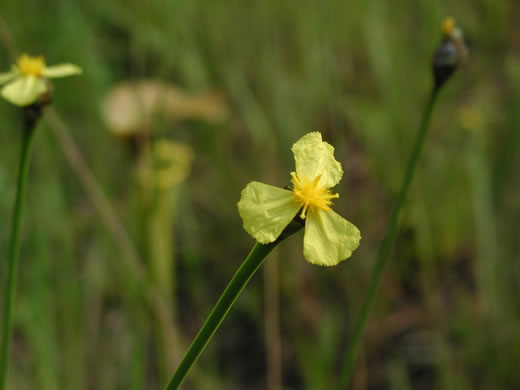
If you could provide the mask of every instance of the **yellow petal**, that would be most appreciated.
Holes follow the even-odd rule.
[[[40,95],[47,90],[47,86],[43,80],[32,75],[21,77],[8,84],[2,89],[1,93],[4,98],[15,105],[22,106],[26,106],[36,102]]]
[[[250,182],[242,192],[238,207],[239,213],[243,220],[244,229],[260,243],[269,243],[275,241],[297,213],[301,207],[298,203],[294,201],[293,192],[258,182]]]
[[[12,71],[10,72],[0,73],[0,85],[5,83],[11,80],[17,76],[17,72]]]
[[[42,71],[42,76],[49,78],[58,78],[63,77],[80,74],[82,73],[82,69],[78,66],[71,64],[68,63],[47,67]]]
[[[351,256],[352,252],[358,247],[361,236],[359,230],[352,224],[333,211],[327,211],[319,210],[307,214],[304,239],[304,258],[311,263],[324,266],[331,266],[335,265]]]
[[[334,148],[329,144],[322,141],[322,135],[318,132],[312,132],[304,136],[292,146],[292,150],[294,154],[296,168],[296,172],[299,178],[306,178],[311,181],[321,174],[319,185],[328,188],[335,186],[341,179],[343,172],[341,165],[334,157]]]

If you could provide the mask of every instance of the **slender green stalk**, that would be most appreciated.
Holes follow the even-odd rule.
[[[239,295],[253,275],[263,263],[266,257],[281,240],[268,244],[256,244],[230,281],[187,351],[165,390],[171,390],[178,389],[192,366],[205,348],[228,313],[231,307]]]
[[[399,195],[396,204],[389,221],[384,239],[380,247],[367,294],[363,303],[362,309],[355,327],[351,343],[348,349],[338,387],[340,389],[344,389],[348,386],[363,334],[363,331],[376,296],[383,271],[388,259],[392,243],[396,235],[397,231],[399,216],[405,202],[407,194],[415,172],[417,164],[423,148],[424,142],[430,122],[433,109],[435,105],[440,89],[439,87],[434,87],[427,103],[416,137],[413,149],[405,174]]]
[[[25,117],[24,125],[17,183],[17,189],[11,228],[11,233],[9,245],[7,282],[4,294],[3,319],[3,327],[1,344],[0,367],[0,390],[4,390],[6,383],[8,363],[8,353],[11,335],[13,303],[15,298],[15,294],[17,274],[17,267],[19,251],[21,220],[24,205],[25,191],[30,161],[32,142],[37,118],[27,119],[27,111],[24,111]]]

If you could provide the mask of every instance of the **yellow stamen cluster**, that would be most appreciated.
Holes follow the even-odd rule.
[[[18,58],[16,66],[19,72],[23,73],[25,75],[33,75],[39,77],[43,74],[42,73],[46,66],[45,63],[44,58],[40,56],[38,57],[32,57],[26,54],[25,54]]]
[[[331,199],[339,198],[339,194],[332,194],[329,188],[318,185],[321,175],[316,176],[312,181],[305,178],[300,179],[295,172],[291,172],[291,176],[292,190],[296,201],[300,203],[303,207],[300,217],[305,220],[307,211],[309,210],[321,209],[327,211],[331,210],[330,206],[332,205]]]

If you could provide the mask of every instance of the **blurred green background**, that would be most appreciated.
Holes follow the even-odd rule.
[[[430,66],[444,16],[454,16],[471,44],[471,57],[442,91],[393,250],[367,329],[351,389],[520,389],[520,179],[520,5],[516,0],[408,1],[172,0],[0,1],[0,69],[8,70],[16,50],[45,56],[48,65],[69,61],[84,68],[83,76],[54,81],[54,105],[115,212],[100,211],[100,196],[84,185],[89,176],[68,158],[63,129],[51,112],[38,127],[25,212],[8,389],[161,389],[220,293],[254,242],[242,228],[236,205],[243,187],[252,179],[284,187],[294,166],[290,146],[306,132],[319,130],[336,151],[345,171],[335,209],[362,230],[361,246],[348,261],[333,268],[319,268],[303,261],[301,232],[282,243],[248,285],[185,383],[184,389],[333,389],[370,277],[376,252],[392,209],[431,82]],[[224,120],[176,120],[162,113],[147,125],[154,135],[123,139],[112,134],[101,112],[105,97],[119,82],[145,79],[174,84],[191,95],[216,91],[227,112]],[[0,253],[6,254],[20,143],[20,110],[4,102],[0,103]],[[164,162],[156,164],[155,145],[166,140],[180,144],[186,158],[171,157],[178,174],[168,188],[158,188],[153,178]],[[6,261],[0,263],[0,284],[5,284]]]

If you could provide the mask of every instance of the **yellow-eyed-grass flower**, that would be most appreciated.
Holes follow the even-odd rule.
[[[59,78],[79,74],[83,71],[78,66],[68,63],[51,66],[47,66],[43,57],[32,57],[24,53],[12,67],[11,72],[0,73],[0,85],[6,84],[1,91],[2,97],[13,104],[23,107],[37,102],[41,95],[49,90],[47,79],[52,78]]]
[[[14,301],[20,242],[20,234],[25,193],[30,162],[32,143],[38,121],[41,116],[43,107],[50,103],[50,84],[47,78],[62,77],[81,73],[81,68],[71,64],[63,64],[50,67],[46,66],[43,57],[31,57],[24,53],[17,61],[10,72],[0,74],[0,85],[6,84],[1,90],[1,95],[10,102],[22,108],[23,117],[22,140],[15,201],[11,223],[11,231],[8,250],[7,282],[2,297],[3,302],[2,315],[2,331],[0,341],[0,390],[5,390],[8,365],[8,356],[12,327],[12,317]]]
[[[334,147],[323,141],[320,132],[312,132],[303,137],[291,147],[294,154],[296,171],[291,173],[291,184],[288,190],[257,182],[250,182],[242,192],[238,207],[246,231],[260,243],[267,244],[275,241],[295,217],[305,222],[305,231],[303,249],[305,259],[311,263],[326,266],[332,266],[349,257],[358,246],[361,237],[358,229],[331,209],[332,203],[339,195],[332,192],[331,188],[338,184],[343,174],[342,166],[334,157]]]
[[[343,173],[341,166],[334,158],[332,146],[322,140],[321,133],[315,132],[306,135],[295,144],[292,149],[295,156],[296,170],[292,175],[292,185],[290,191],[256,182],[247,185],[238,204],[239,211],[244,221],[245,228],[258,241],[232,278],[189,347],[165,389],[170,390],[178,389],[193,365],[211,339],[231,308],[240,293],[276,245],[300,229],[305,222],[304,255],[312,263],[323,265],[333,265],[350,256],[359,244],[360,234],[357,228],[331,210],[332,200],[338,197],[329,190],[340,181]]]

